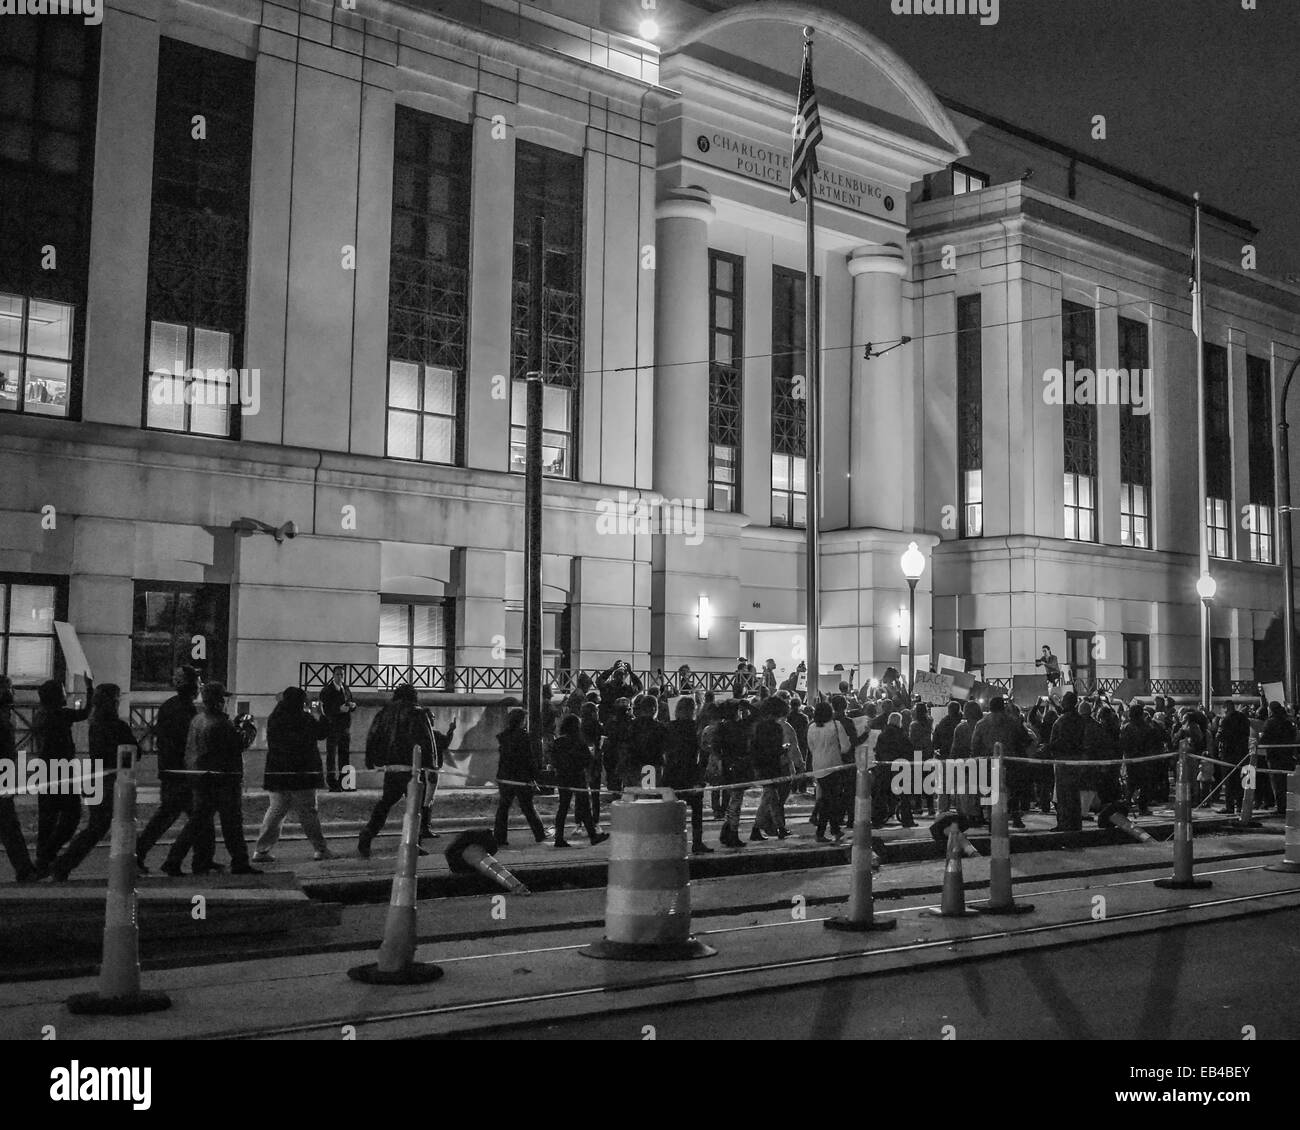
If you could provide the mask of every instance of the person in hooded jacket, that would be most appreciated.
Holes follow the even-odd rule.
[[[593,846],[608,839],[608,834],[598,832],[591,812],[589,786],[589,766],[592,759],[591,749],[583,738],[581,721],[577,715],[567,714],[560,723],[558,735],[552,747],[552,762],[555,768],[558,796],[554,844],[557,848],[570,846],[564,835],[566,821],[571,801],[574,805],[575,820],[586,832]]]
[[[199,673],[194,667],[184,666],[177,669],[173,683],[176,693],[158,708],[153,727],[154,745],[157,761],[160,794],[158,807],[138,837],[136,848],[137,866],[141,874],[147,874],[146,858],[150,850],[181,816],[189,816],[193,795],[190,778],[183,773],[189,726],[197,712],[195,704],[200,688]],[[205,853],[210,856],[213,852],[204,844]]]
[[[494,834],[499,847],[508,847],[508,823],[511,806],[517,802],[537,842],[542,843],[546,838],[544,828],[532,802],[536,790],[532,783],[535,776],[535,762],[530,736],[526,728],[526,710],[516,707],[509,710],[505,729],[497,735],[499,754],[497,773],[498,785],[498,802],[495,815]]]
[[[417,691],[409,682],[395,686],[390,700],[376,715],[367,734],[365,749],[366,768],[383,770],[383,785],[381,795],[359,835],[357,850],[361,858],[369,858],[373,840],[383,828],[391,808],[406,796],[412,775],[412,766],[417,756],[422,774],[427,774],[439,767],[437,742],[427,713],[419,707]],[[425,838],[426,834],[422,819],[419,839]],[[422,846],[419,853],[428,854]]]
[[[14,870],[17,882],[29,882],[36,874],[15,808],[14,797],[10,795],[0,795],[0,841]],[[13,773],[16,781],[17,744],[12,712],[14,700],[11,679],[0,674],[0,772]]]
[[[89,802],[86,807],[88,818],[86,826],[81,829],[50,867],[54,881],[66,881],[71,873],[111,829],[113,816],[114,775],[119,766],[119,746],[132,746],[136,752],[131,756],[132,764],[139,755],[139,743],[130,727],[119,715],[120,686],[106,682],[96,687],[91,702],[89,729],[89,748],[92,771],[103,774],[102,792],[98,800]]]
[[[43,762],[48,770],[52,762],[77,758],[71,726],[88,718],[94,687],[88,679],[86,704],[78,709],[68,707],[62,685],[56,680],[47,680],[38,689],[39,705],[33,716],[32,729],[33,754],[28,757],[29,762]],[[81,798],[79,794],[44,791],[37,797],[38,819],[35,870],[36,877],[43,878],[50,874],[58,854],[74,837],[81,815]],[[58,775],[50,772],[46,779],[55,779]]]
[[[706,854],[714,851],[703,841],[703,813],[706,758],[703,753],[697,725],[695,703],[692,698],[683,696],[675,704],[673,720],[667,725],[664,746],[664,785],[676,791],[679,798],[687,804],[691,821],[693,854]]]
[[[331,734],[332,719],[308,711],[306,693],[299,686],[285,687],[267,722],[267,750],[263,786],[271,796],[254,850],[253,862],[274,862],[271,851],[277,843],[285,817],[293,810],[319,861],[336,857],[327,845],[320,823],[317,808],[317,791],[325,785],[318,742]]]

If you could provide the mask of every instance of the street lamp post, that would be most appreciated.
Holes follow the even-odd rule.
[[[1203,650],[1201,659],[1202,675],[1202,706],[1207,718],[1212,714],[1211,659],[1211,602],[1217,591],[1217,582],[1207,571],[1199,577],[1196,584],[1196,591],[1201,600],[1202,612],[1202,628]]]
[[[1281,563],[1283,572],[1284,605],[1283,612],[1285,698],[1288,705],[1296,702],[1294,639],[1295,630],[1294,611],[1294,582],[1292,570],[1292,537],[1288,426],[1286,415],[1289,388],[1300,362],[1300,355],[1293,361],[1284,382],[1279,409],[1277,475],[1277,499],[1280,522]]]
[[[915,660],[915,593],[917,583],[925,569],[925,556],[920,552],[916,542],[911,542],[908,548],[901,556],[900,562],[903,573],[909,585],[909,638],[908,661],[908,690],[909,700],[914,698]]]

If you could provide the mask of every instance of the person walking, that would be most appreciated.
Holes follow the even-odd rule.
[[[185,750],[185,767],[190,774],[192,795],[190,816],[162,864],[162,871],[174,877],[182,875],[182,862],[192,848],[194,852],[192,874],[200,875],[223,870],[215,861],[215,821],[219,820],[224,843],[229,854],[231,874],[261,874],[251,864],[243,830],[242,795],[243,754],[246,742],[224,709],[229,695],[222,683],[207,682],[200,693],[201,708],[190,723]]]
[[[35,877],[35,869],[18,819],[13,795],[3,794],[0,798],[0,842],[15,873],[16,882],[28,882]],[[15,728],[12,717],[12,709],[14,702],[12,683],[8,676],[0,675],[0,774],[10,775],[17,781],[17,745]]]
[[[689,697],[682,697],[675,703],[673,720],[668,724],[664,745],[664,785],[674,790],[689,809],[692,832],[692,853],[707,854],[714,852],[703,840],[703,814],[706,759],[703,754],[697,725],[695,701]]]
[[[535,767],[530,738],[526,728],[526,711],[516,706],[508,711],[506,728],[497,735],[499,758],[497,771],[498,787],[498,802],[495,815],[494,834],[499,847],[508,847],[508,822],[511,806],[517,803],[537,843],[545,842],[546,834],[533,804]]]
[[[132,765],[138,756],[139,743],[129,726],[120,716],[120,688],[117,684],[105,683],[96,687],[91,700],[89,730],[90,771],[102,774],[102,787],[98,800],[87,803],[87,824],[73,838],[64,851],[51,865],[51,875],[56,882],[63,882],[110,830],[113,817],[114,776],[119,767],[119,746],[133,746]]]
[[[87,679],[87,703],[81,708],[68,708],[62,685],[56,680],[45,681],[38,689],[39,706],[33,714],[32,733],[34,753],[29,762],[44,763],[47,781],[58,781],[61,775],[52,767],[54,762],[75,760],[77,756],[71,726],[88,718],[95,685]],[[39,793],[35,872],[36,879],[48,877],[59,853],[73,838],[81,817],[81,797],[75,790],[63,793],[47,790]]]
[[[357,704],[345,679],[346,671],[342,665],[334,665],[331,680],[323,687],[319,699],[321,712],[326,724],[325,738],[326,744],[325,777],[326,786],[330,792],[342,791],[342,774],[350,766],[350,731],[352,716]]]
[[[308,712],[305,692],[298,686],[285,687],[267,722],[267,751],[263,784],[271,799],[263,819],[252,859],[254,863],[268,863],[276,861],[271,852],[278,841],[284,820],[293,811],[314,851],[314,859],[318,861],[335,858],[324,837],[317,811],[317,792],[324,784],[318,742],[330,734],[331,720],[324,713],[323,702],[320,716]]]
[[[813,718],[808,730],[809,761],[816,785],[816,797],[817,821],[815,838],[817,842],[828,842],[825,833],[829,824],[833,840],[839,841],[844,837],[840,827],[843,805],[841,784],[845,776],[844,757],[852,753],[853,745],[844,728],[836,721],[831,705],[823,699],[813,708]]]
[[[197,712],[195,701],[199,694],[200,684],[197,669],[184,665],[177,669],[173,682],[176,693],[159,707],[153,727],[154,749],[157,757],[160,792],[159,805],[139,836],[136,847],[137,869],[147,875],[146,857],[151,849],[179,818],[190,814],[193,795],[190,778],[184,775],[185,748],[190,724]],[[211,854],[205,843],[204,853]]]
[[[559,733],[552,748],[552,761],[556,769],[558,797],[554,846],[560,848],[571,846],[565,838],[564,833],[570,802],[574,802],[575,820],[586,832],[592,846],[610,838],[597,830],[591,811],[588,784],[589,765],[592,758],[591,750],[582,734],[582,722],[576,714],[567,714],[559,726]]]
[[[367,735],[365,751],[366,768],[383,770],[383,784],[381,794],[358,838],[357,853],[363,858],[370,858],[373,840],[383,828],[393,806],[405,796],[412,777],[412,765],[417,755],[422,773],[433,770],[436,763],[436,743],[427,714],[419,707],[416,689],[409,682],[394,687],[390,700],[377,714]],[[419,847],[420,854],[427,854],[426,849]],[[425,838],[422,826],[420,838]]]

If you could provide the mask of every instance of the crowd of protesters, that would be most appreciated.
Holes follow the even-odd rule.
[[[950,702],[932,718],[930,707],[911,699],[896,668],[855,692],[847,681],[810,703],[803,664],[781,681],[770,659],[759,668],[741,658],[727,692],[714,692],[685,665],[650,687],[622,660],[594,677],[581,673],[567,696],[544,689],[541,735],[532,741],[523,709],[512,708],[498,740],[496,840],[507,847],[510,811],[518,805],[534,839],[564,849],[569,814],[592,845],[609,838],[600,828],[602,797],[636,786],[670,787],[688,806],[693,852],[706,854],[705,811],[722,823],[718,843],[727,848],[790,836],[785,807],[791,795],[811,796],[816,842],[840,841],[853,826],[858,752],[864,744],[873,749],[871,826],[909,826],[955,809],[966,828],[989,823],[989,795],[972,787],[951,793],[897,784],[897,764],[988,760],[1002,747],[1010,824],[1019,829],[1030,811],[1055,816],[1055,831],[1078,831],[1095,810],[1120,802],[1144,816],[1169,799],[1178,749],[1196,754],[1195,800],[1222,796],[1221,814],[1239,812],[1243,799],[1242,767],[1258,747],[1256,784],[1255,808],[1287,811],[1285,773],[1296,769],[1297,724],[1283,704],[1227,704],[1210,713],[1157,696],[1150,703],[1115,704],[1104,694],[1056,693],[1041,697],[1027,712],[1006,696]],[[294,813],[319,860],[331,858],[317,814],[317,793],[350,773],[348,725],[355,702],[339,667],[315,708],[300,687],[286,687],[268,720],[264,788],[271,797],[251,856],[243,835],[243,754],[256,732],[248,717],[230,718],[225,688],[183,667],[154,724],[161,802],[136,842],[139,868],[162,835],[183,816],[186,821],[161,867],[164,874],[180,877],[188,853],[197,876],[224,869],[214,859],[218,823],[235,873],[257,874],[254,863],[271,862],[285,817]],[[401,684],[371,723],[365,742],[365,767],[383,772],[383,788],[357,840],[362,858],[407,790],[416,758],[427,783],[419,838],[429,838],[432,797],[456,724],[440,732],[411,685]],[[81,795],[49,791],[39,794],[34,859],[22,833],[11,796],[0,796],[0,841],[19,880],[66,879],[110,830],[112,786],[91,804],[83,827]],[[88,719],[91,764],[108,779],[118,767],[119,749],[139,745],[120,713],[120,688],[88,685],[86,705],[70,708],[60,684],[51,680],[40,687],[29,762],[76,757],[71,727]],[[0,763],[16,761],[12,685],[0,675]],[[533,802],[538,792],[557,793],[555,830],[547,832]],[[742,834],[743,800],[750,786],[762,790],[746,834]],[[328,742],[324,770],[319,744]]]

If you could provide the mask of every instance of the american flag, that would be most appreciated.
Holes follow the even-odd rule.
[[[791,202],[795,202],[805,197],[812,179],[818,171],[816,148],[823,136],[819,110],[812,76],[811,55],[811,44],[805,44],[803,68],[798,92],[796,112],[793,122],[794,145],[793,150],[790,195]]]

